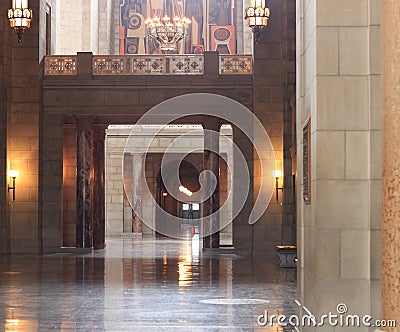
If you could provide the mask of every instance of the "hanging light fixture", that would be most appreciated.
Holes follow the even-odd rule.
[[[189,18],[183,17],[182,18],[177,16],[171,20],[169,16],[165,15],[161,20],[157,15],[153,18],[148,18],[145,22],[147,29],[147,37],[155,40],[160,44],[160,49],[164,51],[169,52],[173,51],[177,49],[177,43],[181,40],[188,34],[188,30],[191,22]]]
[[[32,11],[29,7],[28,0],[12,0],[12,8],[8,10],[8,18],[10,23],[10,27],[14,29],[18,37],[18,42],[21,47],[22,41],[23,34],[25,30],[30,28],[32,16]]]
[[[266,5],[266,0],[250,0],[250,6],[245,9],[245,17],[244,17],[247,21],[248,25],[252,30],[255,36],[255,40],[258,41],[260,37],[261,30],[267,26],[270,15],[270,9]]]

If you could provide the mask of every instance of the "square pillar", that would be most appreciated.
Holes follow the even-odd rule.
[[[211,118],[203,122],[204,136],[203,173],[204,171],[205,177],[203,184],[205,187],[205,196],[211,196],[202,203],[203,215],[203,234],[208,234],[203,239],[203,248],[219,248],[220,244],[219,223],[220,194],[219,189],[219,133],[221,125],[220,120]],[[213,189],[214,182],[216,187]]]
[[[76,184],[77,188],[76,196],[77,206],[76,242],[76,248],[92,248],[92,229],[93,214],[92,210],[93,192],[93,116],[76,116],[77,124],[77,180]]]

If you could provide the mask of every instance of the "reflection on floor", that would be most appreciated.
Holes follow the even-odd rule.
[[[256,318],[265,312],[290,315],[295,312],[296,287],[295,270],[278,268],[267,260],[262,258],[245,259],[234,255],[224,255],[200,254],[200,241],[196,236],[191,240],[151,239],[110,239],[107,243],[107,249],[84,255],[58,254],[43,256],[0,257],[0,330],[9,332],[58,331],[245,331],[287,331],[276,327],[258,327]]]

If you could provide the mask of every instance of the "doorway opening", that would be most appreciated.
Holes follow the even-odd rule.
[[[140,125],[140,130],[135,129],[135,135],[132,139],[130,134],[135,125],[111,125],[106,129],[105,152],[106,182],[105,186],[106,198],[106,238],[119,237],[163,237],[167,234],[178,234],[178,238],[201,235],[201,226],[202,208],[201,197],[196,194],[200,189],[199,177],[203,169],[203,152],[204,141],[202,125]],[[228,207],[220,218],[232,220],[232,197],[229,193],[232,187],[233,153],[233,146],[225,139],[221,139],[220,152],[220,187],[219,192],[220,204],[227,204]],[[230,222],[220,233],[222,245],[232,246],[232,226]],[[223,125],[221,129],[221,135],[232,137],[232,127]],[[168,159],[164,174],[161,174],[163,159]],[[173,175],[178,169],[179,175],[179,183]],[[129,138],[129,149],[125,148]],[[148,144],[148,149],[143,151]]]

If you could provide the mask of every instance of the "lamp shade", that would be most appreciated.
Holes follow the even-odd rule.
[[[18,37],[18,42],[21,47],[22,44],[22,37],[26,29],[29,29],[31,25],[32,15],[32,11],[29,7],[28,0],[12,0],[12,7],[8,11],[8,16],[10,27],[14,29]]]
[[[17,170],[10,170],[9,172],[9,176],[13,178],[17,178],[19,174],[19,171]]]
[[[273,170],[273,177],[278,178],[280,178],[282,175],[282,171],[280,170]]]

